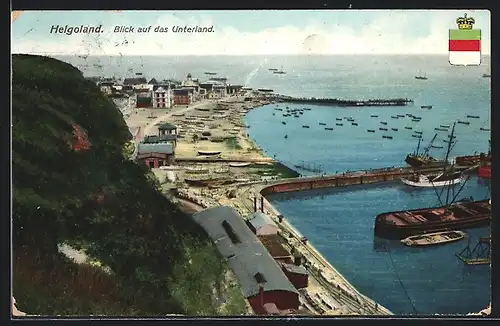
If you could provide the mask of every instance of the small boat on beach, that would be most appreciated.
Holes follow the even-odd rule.
[[[479,119],[480,117],[481,116],[475,115],[466,115],[467,118]]]
[[[252,164],[249,162],[233,162],[228,164],[231,167],[246,167]]]
[[[424,246],[437,245],[457,241],[462,239],[466,237],[466,233],[459,231],[454,230],[452,231],[448,231],[431,233],[419,235],[410,236],[406,238],[400,241],[407,246]]]
[[[213,156],[222,154],[221,153],[221,151],[198,151],[198,155],[209,156]]]

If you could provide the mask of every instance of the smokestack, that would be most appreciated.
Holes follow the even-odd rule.
[[[261,197],[261,212],[264,213],[264,197]]]
[[[257,197],[254,197],[254,212],[257,212]]]

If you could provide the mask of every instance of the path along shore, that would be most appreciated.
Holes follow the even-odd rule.
[[[264,100],[244,101],[242,96],[216,100],[204,100],[186,107],[175,107],[169,110],[159,109],[135,109],[125,116],[127,124],[132,128],[141,128],[143,136],[157,133],[155,125],[166,122],[176,125],[180,136],[176,150],[176,158],[185,159],[199,156],[197,151],[221,151],[220,158],[227,159],[249,159],[253,161],[261,161],[262,165],[253,164],[247,167],[232,167],[224,162],[197,163],[181,162],[182,167],[175,171],[175,187],[180,197],[179,204],[187,205],[191,211],[219,205],[233,206],[244,217],[252,213],[252,200],[255,195],[259,195],[258,190],[266,181],[281,177],[278,171],[270,169],[268,163],[271,159],[265,156],[253,141],[248,138],[242,119],[249,109],[270,103]],[[279,224],[283,234],[290,234],[294,237],[284,237],[289,248],[293,247],[304,255],[308,263],[307,268],[310,274],[310,284],[305,292],[301,292],[301,302],[312,314],[337,315],[387,315],[393,313],[357,291],[312,245],[300,241],[301,235],[285,219]],[[184,180],[191,177],[184,167],[203,170],[213,178],[222,177],[240,179],[246,186],[195,187],[187,185]],[[225,137],[230,136],[229,141],[215,142],[208,139],[195,140],[194,134],[204,134],[213,137]],[[265,199],[265,211],[276,220],[279,212]],[[166,181],[168,171],[153,169],[162,184]]]

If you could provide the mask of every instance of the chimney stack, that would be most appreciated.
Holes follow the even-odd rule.
[[[264,213],[264,198],[262,195],[261,200],[261,212]]]
[[[257,212],[257,197],[254,197],[254,212]]]

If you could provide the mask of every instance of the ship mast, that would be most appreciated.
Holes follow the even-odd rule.
[[[418,141],[417,150],[416,148],[415,156],[418,156],[419,151],[421,143],[421,141],[422,137],[420,136]]]
[[[448,164],[449,155],[454,145],[453,146],[454,140],[453,142],[454,137],[454,133],[456,124],[456,122],[454,122],[451,132],[451,134],[447,142],[447,148],[443,169],[443,175],[445,175],[447,166]],[[447,204],[448,206],[449,202],[450,189],[454,186],[450,180],[448,187],[445,188],[447,188],[446,201],[446,206]]]
[[[437,132],[432,139],[427,147],[426,147],[424,151],[424,155],[428,155],[429,152],[431,148],[433,143],[435,140],[437,136]]]

